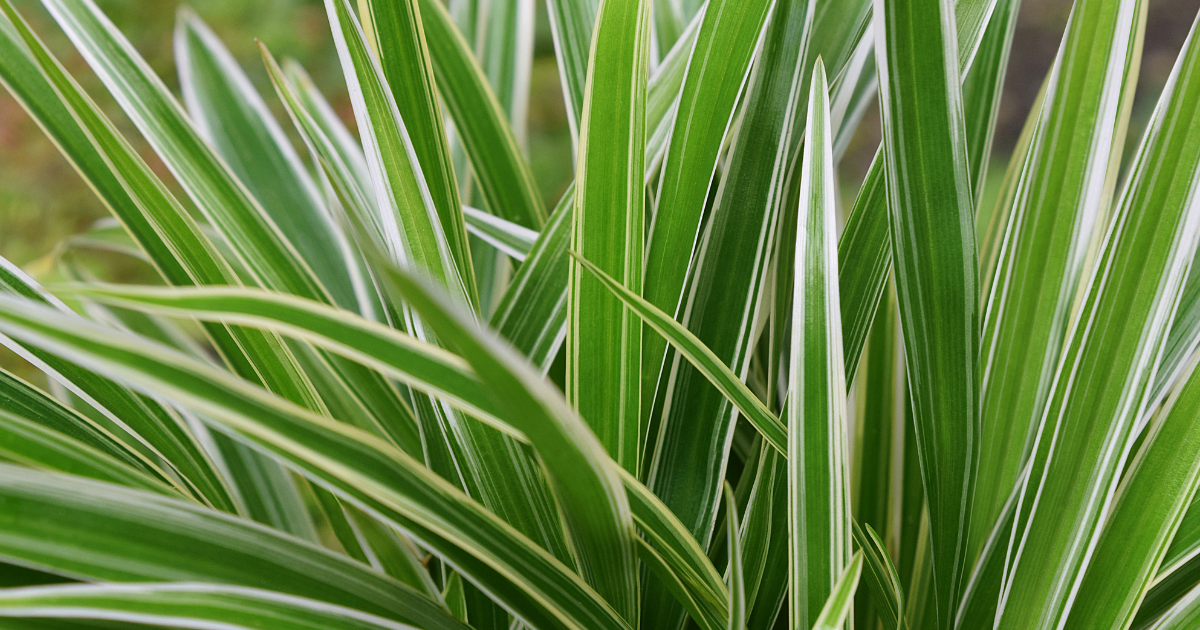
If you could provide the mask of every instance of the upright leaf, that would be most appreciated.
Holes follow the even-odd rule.
[[[416,0],[386,1],[368,0],[364,9],[364,23],[370,28],[381,70],[401,120],[401,126],[411,142],[411,150],[425,183],[452,258],[465,284],[468,297],[477,295],[459,194],[434,79],[422,16]],[[371,126],[380,124],[372,120]]]
[[[580,132],[572,248],[635,293],[641,293],[643,280],[645,112],[649,57],[650,3],[646,0],[603,0],[597,17]],[[611,455],[624,468],[637,475],[645,437],[641,419],[642,324],[595,279],[573,264],[569,278],[566,395]]]
[[[877,53],[884,129],[883,150],[894,265],[918,449],[929,515],[937,628],[950,628],[968,565],[966,546],[978,453],[979,378],[978,373],[979,305],[973,205],[969,180],[953,8],[951,0],[875,0]]]
[[[810,627],[816,622],[849,560],[851,550],[848,451],[846,428],[846,388],[841,339],[836,250],[836,193],[827,83],[823,63],[817,62],[808,91],[814,100],[808,110],[795,261],[797,278],[793,308],[796,323],[792,334],[789,388],[792,403],[788,408],[788,531],[790,542],[791,590],[789,617],[792,628]]]
[[[1069,337],[1034,439],[1029,479],[1023,484],[996,625],[1003,630],[1043,623],[1062,624],[1096,551],[1128,455],[1132,428],[1150,399],[1154,369],[1161,359],[1167,333],[1200,233],[1200,205],[1197,201],[1197,136],[1193,129],[1196,60],[1191,50],[1181,63],[1130,168],[1130,175],[1104,239],[1081,306],[1068,327]],[[1146,5],[1132,2],[1119,5],[1126,24],[1138,22]]]
[[[644,296],[650,303],[676,318],[684,295],[684,285],[699,236],[699,229],[720,152],[730,127],[736,102],[743,89],[752,56],[759,40],[771,2],[764,0],[713,0],[705,12],[687,70],[660,178],[657,205],[646,241]],[[642,415],[649,416],[660,374],[666,347],[662,341],[649,337],[644,344],[642,362]]]
[[[1043,415],[1082,282],[1086,281],[1089,250],[1095,247],[1106,216],[1116,178],[1134,88],[1145,1],[1125,0],[1118,2],[1077,2],[1044,96],[1043,105],[1011,210],[999,207],[997,211],[1010,213],[988,300],[981,350],[981,370],[984,395],[981,410],[982,433],[978,496],[971,534],[973,550],[983,543],[1029,451],[1032,434]]]
[[[795,119],[809,95],[811,76],[804,74],[806,46],[809,40],[815,3],[808,0],[786,0],[777,3],[764,36],[761,57],[746,89],[746,107],[742,122],[731,141],[730,160],[721,178],[710,221],[701,238],[687,296],[688,305],[678,318],[723,366],[728,366],[739,384],[748,374],[778,228],[777,224],[786,174],[794,154],[788,140],[804,121]],[[737,415],[736,408],[725,400],[720,390],[686,360],[678,357],[664,369],[668,404],[663,405],[652,418],[647,477],[649,485],[689,527],[696,538],[707,545],[717,516],[719,495]],[[763,433],[777,447],[786,448],[786,431],[776,434]],[[746,397],[770,416],[768,408],[752,394]]]
[[[179,14],[175,37],[175,53],[183,95],[191,120],[287,237],[341,307],[357,310],[362,287],[356,287],[357,271],[348,250],[349,244],[327,209],[318,190],[284,132],[241,68],[217,37],[195,13],[185,8]]]

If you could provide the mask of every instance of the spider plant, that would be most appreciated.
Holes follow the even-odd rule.
[[[1200,270],[1192,268],[1200,232],[1200,48],[1194,25],[1134,152],[1124,155],[1143,42],[1147,0],[1078,0],[995,199],[982,193],[1020,0],[546,0],[575,155],[573,184],[551,208],[539,197],[524,146],[535,0],[324,0],[354,114],[348,129],[300,66],[260,49],[275,94],[262,95],[199,15],[183,10],[174,38],[181,95],[175,95],[91,0],[40,0],[166,170],[150,166],[7,0],[0,0],[0,79],[113,215],[55,250],[54,273],[35,278],[0,258],[0,342],[46,375],[46,388],[0,372],[0,628],[520,629],[561,630],[1196,628],[1200,621],[1200,508],[1192,505],[1200,474]],[[882,143],[852,202],[842,205],[838,163],[871,102],[882,112]],[[140,286],[104,282],[86,262],[97,248],[144,260],[162,282]]]

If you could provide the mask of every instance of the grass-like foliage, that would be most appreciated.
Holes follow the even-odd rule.
[[[1200,473],[1200,269],[1192,269],[1200,233],[1200,51],[1194,26],[1133,155],[1123,155],[1144,36],[1146,0],[1078,0],[996,199],[981,195],[1020,0],[546,0],[575,151],[575,181],[552,209],[539,197],[524,146],[534,0],[325,0],[356,123],[348,130],[298,64],[261,52],[275,94],[261,95],[199,15],[181,13],[174,41],[181,95],[171,91],[91,0],[41,0],[83,57],[166,169],[151,167],[6,0],[0,0],[0,79],[114,215],[61,247],[46,285],[0,259],[0,342],[46,374],[45,389],[0,370],[0,627],[20,630],[134,627],[306,630],[476,630],[1095,629],[1200,627],[1200,508],[1192,504]],[[853,204],[842,207],[837,165],[867,106],[878,100],[883,142]],[[144,259],[163,282],[144,286],[104,283],[85,262],[95,248]]]

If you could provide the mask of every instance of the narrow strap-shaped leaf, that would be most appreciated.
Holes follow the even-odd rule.
[[[235,246],[237,253],[259,281],[273,288],[312,298],[327,299],[327,294],[306,263],[268,215],[198,133],[165,85],[91,0],[45,0],[43,3],[107,87],[209,221]]]
[[[35,421],[11,413],[6,404],[0,407],[0,460],[16,463],[33,468],[63,472],[167,495],[178,495],[178,490],[111,456],[71,437],[50,429]]]
[[[675,121],[664,161],[656,208],[646,241],[645,283],[642,295],[652,304],[675,317],[682,300],[685,281],[699,235],[699,227],[717,160],[731,121],[735,104],[747,77],[751,58],[765,23],[770,3],[764,0],[713,0],[705,11],[682,88]],[[666,348],[662,340],[649,335],[644,345],[642,359],[642,414],[648,418]]]
[[[1161,615],[1148,624],[1137,626],[1139,629],[1144,628],[1148,630],[1185,630],[1195,627],[1200,621],[1200,586],[1194,588],[1177,601]]]
[[[744,529],[744,556],[747,560],[746,568],[748,593],[752,603],[748,603],[747,628],[751,630],[765,630],[773,627],[783,606],[788,589],[789,571],[787,524],[787,466],[781,455],[771,447],[763,446],[771,452],[764,451],[759,458],[760,466],[757,480],[747,504]]]
[[[743,567],[742,552],[740,544],[741,532],[737,509],[730,486],[726,483],[724,487],[725,507],[727,518],[727,540],[729,560],[728,578],[729,598],[729,619],[726,630],[745,630],[746,616],[746,594]]]
[[[699,602],[687,588],[683,581],[672,569],[665,560],[651,544],[641,539],[637,539],[639,557],[650,573],[657,577],[663,585],[686,611],[700,628],[704,630],[719,630],[719,626],[710,611]]]
[[[1086,628],[1127,628],[1132,621],[1139,605],[1150,585],[1200,480],[1200,434],[1195,419],[1200,410],[1200,371],[1195,372],[1167,404],[1161,418],[1152,426],[1141,451],[1132,463],[1104,526],[1104,530],[1064,627],[1074,630]]]
[[[462,275],[471,273],[471,268],[459,269],[450,236],[444,231],[439,213],[422,173],[422,166],[379,61],[370,51],[364,33],[347,0],[326,0],[326,6],[349,89],[371,178],[383,243],[392,259],[419,269],[449,291],[460,302],[476,307],[476,298],[472,292],[473,284]]]
[[[641,292],[643,282],[645,121],[646,94],[649,69],[650,1],[601,1],[591,53],[579,139],[572,247],[635,294]],[[597,280],[572,263],[569,276],[566,387],[567,397],[613,458],[626,469],[638,475],[646,431],[641,419],[642,324]]]
[[[887,273],[892,264],[892,245],[889,236],[889,214],[884,172],[884,157],[882,149],[874,159],[848,218],[839,243],[839,257],[842,291],[846,362],[849,377],[854,374],[874,314],[887,283]],[[987,21],[965,18],[970,14],[987,16],[986,5],[997,0],[956,0],[958,58],[962,70],[968,69],[979,47]],[[831,29],[819,27],[814,30],[818,37]],[[961,80],[967,74],[959,74]]]
[[[568,251],[573,234],[574,204],[575,195],[573,186],[568,188],[534,243],[525,261],[511,280],[509,286],[492,316],[490,325],[532,363],[544,372],[548,370],[565,338],[567,311],[567,294],[569,267]]]
[[[633,311],[649,307],[658,313],[659,324],[647,321],[656,331],[665,327],[671,346],[687,345],[663,370],[659,400],[649,419],[645,479],[657,495],[684,521],[701,544],[710,545],[720,503],[720,486],[725,475],[738,408],[752,407],[753,413],[744,413],[776,449],[786,449],[786,430],[762,402],[743,385],[751,362],[778,229],[777,224],[786,175],[793,157],[791,138],[804,121],[796,119],[808,95],[809,76],[805,74],[806,56],[816,1],[789,0],[776,3],[764,33],[760,58],[745,87],[744,110],[737,132],[731,132],[729,160],[720,178],[709,221],[700,239],[684,302],[690,305],[676,314],[682,326],[643,300]],[[664,599],[648,582],[644,596],[643,627],[669,627],[678,611],[653,602]],[[691,365],[698,359],[705,365],[699,369]],[[730,395],[740,399],[732,405],[726,398]]]
[[[139,388],[168,394],[181,405],[195,408],[206,422],[271,455],[358,507],[381,516],[415,537],[521,618],[536,626],[621,630],[629,626],[574,572],[419,462],[370,434],[325,418],[181,354],[136,338],[67,320],[41,307],[0,295],[0,330],[108,371]],[[632,521],[627,522],[619,539],[606,532],[596,532],[597,518],[586,522],[596,534],[617,545],[632,545]],[[433,299],[414,283],[404,294],[430,320],[433,308],[419,298]],[[559,457],[570,461],[569,469],[579,473],[583,459],[576,450],[559,446]],[[443,304],[444,317],[464,317]],[[576,418],[574,435],[583,435],[586,430]],[[587,487],[577,482],[571,489],[577,496]],[[609,513],[610,507],[593,499],[591,504]],[[455,324],[466,334],[467,320]],[[561,398],[556,407],[570,411]],[[592,453],[600,453],[599,446],[592,441]],[[617,556],[610,547],[608,561]],[[544,450],[555,464],[552,450]]]
[[[769,443],[782,453],[787,453],[786,441],[787,429],[783,424],[749,388],[706,346],[687,329],[645,300],[641,299],[587,260],[577,255],[574,259],[586,270],[593,274],[600,282],[640,318],[666,339],[686,358],[753,424]]]
[[[463,428],[471,466],[488,474],[477,479],[480,501],[563,560],[570,561],[559,515],[534,457],[525,450],[529,447],[513,439],[525,437],[503,420],[502,408],[459,357],[389,327],[342,310],[293,297],[246,289],[202,289],[190,290],[84,286],[64,290],[89,295],[98,300],[208,321],[237,322],[299,339],[400,380],[437,398],[438,403],[467,411],[500,430],[500,434],[470,418]]]
[[[414,277],[399,269],[390,269],[388,277],[400,295],[430,323],[440,338],[456,349],[470,363],[517,429],[525,432],[548,469],[551,484],[559,498],[574,543],[581,574],[612,607],[613,614],[629,623],[637,617],[638,584],[632,519],[627,498],[599,440],[558,392],[498,339],[478,329]]]
[[[152,399],[140,396],[103,376],[53,354],[25,347],[0,334],[0,341],[77,395],[131,440],[129,444],[120,444],[93,422],[67,409],[25,383],[13,378],[6,372],[0,382],[0,405],[9,410],[43,422],[52,428],[78,437],[108,453],[166,480],[148,458],[158,458],[180,477],[173,485],[221,509],[236,511],[235,499],[206,451],[184,427],[179,416]],[[0,295],[17,295],[52,307],[66,316],[79,321],[85,321],[8,261],[0,256]]]
[[[930,521],[937,627],[950,628],[967,569],[966,546],[978,453],[979,378],[978,373],[979,305],[973,205],[968,172],[958,61],[952,22],[954,9],[949,0],[876,0],[877,54],[884,128],[883,150],[895,272],[917,440]]]
[[[0,6],[8,17],[3,22],[16,28],[0,28],[8,52],[0,56],[11,65],[9,87],[19,94],[29,112],[39,121],[150,257],[169,284],[238,284],[239,277],[162,183],[24,23],[6,0]],[[206,331],[232,370],[310,408],[324,410],[320,399],[280,339],[243,330],[208,327]],[[68,387],[91,389],[84,396],[100,407],[124,407],[115,414],[127,422],[155,412],[159,406],[148,399],[133,405],[121,401],[136,398],[115,385],[50,359],[59,374],[67,373]],[[210,464],[182,474],[191,483],[200,484],[202,494],[215,505],[231,510],[237,509],[235,501]],[[305,522],[277,524],[301,533],[312,530]],[[175,465],[187,467],[188,458],[201,463],[205,457],[174,458]],[[253,485],[254,477],[234,480],[240,485]],[[268,461],[248,462],[258,468],[273,466]],[[158,423],[169,430],[178,421],[167,417],[168,423]],[[160,417],[173,415],[165,409],[157,412]],[[303,513],[301,505],[287,513]]]
[[[38,472],[2,464],[0,496],[22,507],[9,515],[0,544],[0,555],[14,561],[81,578],[119,582],[192,580],[262,588],[346,606],[423,627],[462,629],[443,609],[406,586],[342,555],[252,522],[209,510],[189,502],[73,476]]]
[[[849,614],[852,608],[854,597],[863,568],[863,556],[861,551],[856,553],[840,576],[829,598],[825,603],[812,627],[815,630],[840,630]]]
[[[792,402],[788,415],[788,533],[790,541],[791,585],[789,617],[792,627],[805,627],[818,623],[818,616],[847,565],[851,552],[848,441],[846,433],[846,388],[841,337],[836,254],[837,206],[827,83],[822,62],[816,62],[809,90],[813,103],[808,109],[795,259],[794,325],[790,348],[789,390]]]
[[[274,329],[386,371],[393,377],[404,380],[413,386],[453,400],[472,413],[488,418],[499,418],[500,414],[496,404],[470,368],[462,359],[438,347],[351,313],[315,302],[255,289],[221,288],[169,289],[112,285],[64,285],[55,289],[65,295],[80,295],[106,303],[211,321],[237,322],[248,326]]]
[[[280,229],[338,304],[357,311],[360,288],[353,285],[357,272],[347,250],[349,244],[323,203],[319,191],[278,123],[239,65],[213,32],[194,12],[186,9],[180,12],[175,35],[175,53],[183,95],[191,121]]]
[[[181,582],[165,584],[130,584],[62,585],[0,590],[0,618],[91,619],[179,628],[216,627],[268,627],[281,630],[321,630],[332,628],[343,630],[412,630],[413,626],[348,608],[264,590],[210,584]]]
[[[856,389],[854,436],[852,440],[852,482],[855,520],[854,535],[866,558],[869,588],[858,592],[855,614],[856,624],[873,623],[876,615],[888,625],[889,613],[893,623],[902,617],[903,605],[897,605],[888,613],[888,599],[875,586],[876,562],[864,539],[865,531],[880,531],[896,545],[902,525],[904,474],[904,440],[912,432],[907,430],[905,372],[895,293],[894,283],[877,310],[860,368]]]
[[[423,178],[454,262],[466,286],[467,296],[477,295],[459,194],[433,73],[421,11],[416,0],[368,0],[362,8],[365,23],[372,32],[372,39],[382,72],[411,145],[412,154]]]
[[[1160,361],[1169,325],[1200,235],[1200,131],[1196,131],[1196,92],[1200,87],[1200,72],[1193,32],[1189,46],[1174,69],[1132,163],[1129,178],[1086,287],[1086,296],[1069,328],[1070,333],[1047,406],[1036,431],[1029,479],[1024,483],[996,625],[999,629],[1026,627],[1037,620],[1063,623],[1099,542],[1127,458],[1132,427],[1148,401],[1155,365]],[[1146,6],[1121,6],[1125,10],[1142,12]]]
[[[472,166],[489,211],[500,217],[533,229],[540,229],[546,220],[546,213],[529,164],[522,154],[519,142],[520,135],[508,124],[505,109],[489,85],[488,78],[472,54],[470,47],[454,25],[441,3],[435,0],[420,0],[419,5],[438,86]]]
[[[972,182],[973,198],[978,206],[987,180],[989,161],[992,151],[993,138],[999,112],[1002,89],[1007,69],[1020,0],[1004,0],[995,2],[994,11],[987,22],[980,41],[977,57],[963,76],[964,117],[967,127],[968,156],[970,161],[968,171]],[[962,10],[957,10],[956,15],[960,25],[967,18]],[[960,47],[960,64],[963,52]]]
[[[872,528],[868,525],[860,525],[854,522],[854,536],[864,560],[866,571],[866,582],[883,626],[886,630],[899,630],[905,627],[903,591],[897,571],[882,542]]]
[[[657,172],[665,156],[674,122],[683,83],[686,77],[688,65],[702,21],[705,8],[701,8],[657,66],[652,69],[647,104],[647,185],[652,175]],[[664,3],[660,1],[655,3],[656,7]]]
[[[651,492],[627,471],[621,468],[621,474],[635,522],[645,535],[647,540],[654,544],[655,552],[661,560],[680,580],[682,588],[692,594],[691,598],[712,617],[728,618],[727,589],[719,574],[701,547],[674,514]]]
[[[524,261],[537,241],[539,233],[479,209],[464,206],[463,210],[467,229],[471,233],[500,251],[519,261]]]
[[[111,433],[91,419],[45,393],[6,370],[0,369],[0,409],[33,421],[46,428],[74,439],[119,461],[161,479],[168,479],[162,471],[138,450],[116,438]]]
[[[1040,116],[1011,208],[996,208],[1011,215],[991,284],[981,344],[981,369],[984,393],[981,409],[982,436],[978,495],[983,503],[975,512],[971,535],[973,548],[981,544],[1029,451],[1037,424],[1042,418],[1068,334],[1073,309],[1077,305],[1081,282],[1086,282],[1114,188],[1135,84],[1131,74],[1139,60],[1145,1],[1125,0],[1118,2],[1080,2],[1075,6],[1048,84]]]
[[[563,98],[573,139],[578,141],[584,109],[586,78],[588,74],[592,37],[601,0],[547,0],[547,11],[555,44],[555,51],[563,89]]]

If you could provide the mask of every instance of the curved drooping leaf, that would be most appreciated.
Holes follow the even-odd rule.
[[[68,473],[168,495],[177,495],[179,491],[120,460],[66,435],[50,429],[39,423],[12,413],[8,405],[0,400],[0,460],[17,463],[28,467]]]
[[[0,331],[105,370],[136,387],[169,395],[179,404],[196,410],[205,422],[271,454],[344,499],[391,522],[411,534],[521,618],[551,627],[623,629],[627,627],[616,613],[575,573],[454,487],[403,452],[362,431],[322,417],[188,357],[125,334],[116,334],[91,325],[82,325],[33,304],[0,296]],[[632,522],[621,539],[599,532],[613,545],[631,545]],[[559,448],[578,472],[580,457]],[[417,304],[420,294],[410,287],[405,296]],[[586,488],[577,483],[576,494]]]
[[[407,587],[344,556],[249,521],[222,514],[185,501],[72,476],[31,471],[1,464],[0,497],[20,509],[5,512],[3,533],[0,537],[0,556],[19,563],[74,577],[117,582],[191,580],[262,588],[346,606],[409,623],[452,630],[462,628],[441,607]]]
[[[111,584],[49,586],[0,590],[0,618],[69,619],[90,619],[178,628],[219,627],[268,627],[281,630],[412,630],[413,626],[345,607],[258,589],[199,583]]]
[[[689,331],[664,313],[630,291],[587,260],[576,254],[575,258],[582,267],[594,275],[600,282],[648,325],[668,340],[750,421],[766,440],[782,453],[787,453],[786,441],[787,429],[783,424],[715,354]]]

